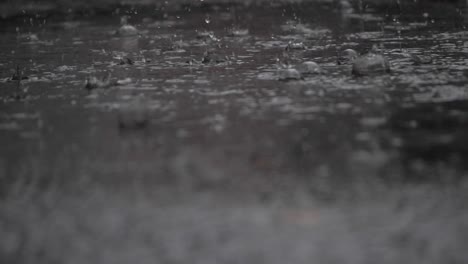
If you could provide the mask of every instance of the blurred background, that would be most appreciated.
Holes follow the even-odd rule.
[[[0,3],[0,14],[3,18],[20,14],[21,13],[32,11],[51,11],[70,12],[70,10],[79,10],[106,9],[124,5],[128,6],[137,5],[156,5],[171,6],[181,4],[187,4],[196,6],[209,3],[239,3],[247,5],[254,4],[265,5],[283,3],[337,3],[344,6],[351,5],[359,5],[366,4],[365,0],[289,0],[174,0],[170,1],[156,0],[98,0],[94,1],[90,0],[75,1],[69,0],[46,0],[42,1],[34,0],[2,0]],[[444,4],[451,3],[455,3],[461,6],[467,5],[465,0],[379,0],[367,1],[367,2],[373,4],[401,5],[418,3],[422,5],[428,3],[440,3]]]

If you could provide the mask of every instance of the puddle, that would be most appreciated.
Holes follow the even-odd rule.
[[[0,91],[0,146],[0,159],[19,161],[27,154],[33,157],[47,157],[44,167],[53,167],[62,150],[71,145],[80,145],[79,151],[68,162],[79,162],[92,156],[99,159],[131,156],[122,145],[149,140],[141,150],[143,157],[162,156],[167,160],[178,153],[180,146],[200,147],[207,151],[227,151],[235,144],[236,150],[225,160],[246,168],[247,173],[272,173],[294,175],[315,174],[318,169],[332,164],[329,174],[348,174],[353,166],[366,167],[365,159],[371,160],[372,153],[378,153],[380,158],[369,166],[374,171],[400,167],[415,160],[431,167],[434,159],[462,174],[466,168],[454,160],[463,160],[468,154],[460,145],[466,138],[464,117],[468,110],[457,103],[468,100],[467,84],[468,34],[466,30],[466,10],[453,5],[440,6],[415,2],[408,6],[405,12],[396,11],[392,5],[371,3],[359,12],[354,8],[337,7],[330,3],[248,6],[204,4],[191,7],[189,12],[182,7],[167,10],[123,7],[107,16],[89,15],[66,18],[53,16],[44,24],[30,23],[29,19],[2,20]],[[339,63],[343,59],[340,55],[345,49],[354,49],[357,53],[378,52],[389,61],[390,72],[360,77],[352,75],[352,63]],[[145,98],[143,110],[133,107],[125,113],[125,123],[149,123],[144,126],[131,126],[123,132],[119,127],[120,109],[124,100],[131,100],[141,96]],[[114,34],[120,26],[120,17],[128,11],[130,15],[129,23],[137,28],[137,33],[125,36]],[[436,125],[427,120],[426,107],[441,123],[450,125],[443,132],[427,131],[423,125]],[[316,63],[320,70],[310,74],[294,69],[306,61]],[[443,153],[457,157],[449,160],[434,154],[428,159],[426,153],[432,151],[425,144],[443,149]],[[84,88],[87,79],[104,80],[110,75],[108,85],[98,85],[90,91]],[[261,157],[257,167],[246,161],[250,155]],[[14,80],[17,65],[28,79]],[[281,69],[291,69],[294,78],[281,75]],[[162,173],[169,169],[158,165],[153,171]],[[258,153],[269,153],[272,163]],[[20,166],[18,162],[2,162],[9,166]],[[310,131],[306,136],[301,134],[304,129]],[[413,173],[402,169],[399,174]],[[255,145],[262,140],[269,143]]]

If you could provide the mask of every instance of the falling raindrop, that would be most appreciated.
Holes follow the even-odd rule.
[[[425,22],[424,22],[426,26],[428,25],[429,21],[429,13],[425,12],[424,11],[423,16],[425,20]]]
[[[211,20],[210,16],[208,14],[205,18],[205,22],[206,24],[210,24]]]

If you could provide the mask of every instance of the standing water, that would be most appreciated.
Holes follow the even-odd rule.
[[[465,3],[414,1],[351,2],[323,1],[299,3],[203,3],[190,4],[150,4],[112,8],[28,11],[0,19],[0,263],[294,263],[467,263],[468,225],[466,166],[468,154],[468,36]]]

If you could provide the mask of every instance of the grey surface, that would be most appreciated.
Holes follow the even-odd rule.
[[[364,12],[328,4],[280,6],[205,6],[192,8],[172,6],[168,12],[146,8],[126,9],[97,15],[61,14],[14,18],[2,21],[0,46],[0,176],[1,182],[0,231],[0,258],[7,263],[423,263],[465,263],[468,257],[463,248],[467,240],[465,174],[467,116],[467,40],[465,10],[450,5],[408,4],[402,13],[393,5],[370,6]],[[375,45],[391,63],[391,73],[357,78],[351,75],[351,65],[337,65],[338,52],[350,47],[363,54]],[[279,81],[278,61],[295,65],[307,60],[317,62],[323,71],[294,81]],[[122,85],[88,91],[84,88],[87,77],[105,78],[110,72],[112,82],[120,80]],[[114,35],[123,14],[131,15],[129,22],[139,28],[139,36],[119,37]],[[227,62],[198,64],[207,49]],[[20,83],[8,80],[18,64],[29,78]],[[250,29],[247,36],[229,37],[229,28]],[[432,56],[431,64],[414,64],[414,55]],[[306,49],[284,51],[290,41],[305,43]],[[215,37],[201,39],[199,31],[213,31]],[[120,65],[120,58],[132,58],[134,65]],[[133,127],[140,120],[145,120],[146,127]],[[19,92],[27,96],[18,100],[13,95]]]

